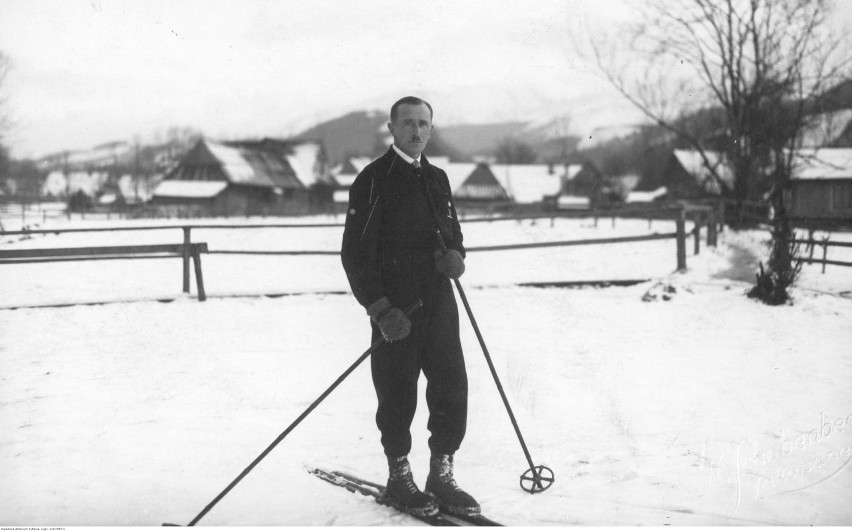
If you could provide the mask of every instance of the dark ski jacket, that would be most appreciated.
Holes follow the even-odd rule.
[[[395,284],[408,281],[413,269],[422,272],[430,269],[434,272],[434,251],[439,248],[435,231],[438,226],[447,247],[465,255],[462,235],[447,175],[443,170],[430,164],[426,157],[421,155],[422,174],[418,177],[413,167],[400,157],[391,146],[386,154],[371,163],[357,176],[350,189],[349,202],[342,245],[341,258],[353,293],[360,304],[366,308],[383,296],[388,296],[392,303],[402,305],[413,301],[394,300]]]

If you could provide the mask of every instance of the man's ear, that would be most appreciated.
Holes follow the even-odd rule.
[[[388,122],[387,125],[388,130],[393,136],[393,126],[392,122]]]

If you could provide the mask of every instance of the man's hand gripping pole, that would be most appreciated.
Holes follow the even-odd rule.
[[[513,426],[530,468],[520,476],[520,485],[522,489],[532,494],[541,492],[549,488],[555,480],[553,471],[548,467],[541,465],[534,465],[530,454],[526,445],[499,378],[464,291],[458,279],[453,279],[457,290],[478,340],[491,373]],[[448,250],[439,229],[435,229],[439,246],[442,252],[446,254]]]

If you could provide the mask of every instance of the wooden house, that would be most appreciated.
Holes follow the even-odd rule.
[[[41,196],[48,198],[65,199],[79,191],[91,198],[95,198],[109,181],[109,174],[105,171],[96,171],[74,170],[67,173],[57,170],[48,173],[41,186]]]
[[[273,139],[254,141],[217,142],[209,140],[200,140],[154,190],[152,203],[199,215],[229,216],[234,215],[281,215],[325,211],[331,207],[335,182],[331,176],[323,145],[317,141],[289,141]]]
[[[467,202],[476,203],[497,203],[510,201],[510,197],[493,173],[489,165],[485,161],[476,163],[447,163],[444,168],[448,176],[455,201],[459,203]]]
[[[493,174],[515,203],[523,204],[542,203],[554,200],[562,191],[564,171],[562,167],[556,165],[540,164],[492,164],[490,167]]]
[[[341,163],[332,168],[331,173],[336,184],[333,197],[338,210],[347,208],[349,196],[349,189],[357,176],[365,167],[375,159],[372,157],[348,157]]]
[[[734,183],[734,175],[732,169],[725,159],[722,153],[713,151],[704,151],[705,155],[711,166],[720,179],[716,178],[705,163],[701,153],[696,150],[674,150],[665,166],[663,173],[662,186],[665,186],[671,199],[698,199],[710,197],[718,197],[733,189]]]
[[[601,171],[592,163],[587,161],[580,164],[570,164],[565,167],[564,179],[561,191],[561,195],[572,196],[576,196],[589,198],[593,196],[594,192],[602,186],[604,180]]]
[[[785,202],[789,210],[788,214],[794,217],[813,218],[824,218],[852,220],[852,148],[819,148],[799,150],[794,158],[792,173],[788,188],[785,192]]]

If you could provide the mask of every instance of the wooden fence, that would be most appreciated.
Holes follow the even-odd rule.
[[[192,243],[192,229],[215,229],[230,230],[253,229],[277,229],[344,228],[343,223],[317,223],[309,224],[287,223],[239,224],[208,223],[202,224],[53,229],[43,229],[12,231],[0,231],[0,236],[47,234],[165,230],[182,230],[184,243],[164,246],[91,247],[83,248],[16,250],[0,251],[0,263],[13,263],[28,258],[38,261],[58,260],[133,259],[165,257],[183,257],[183,291],[188,293],[190,289],[190,259],[194,260],[200,300],[205,299],[199,253],[230,255],[340,255],[338,250],[292,250],[288,251],[208,249],[207,243]],[[702,228],[707,230],[707,244],[714,247],[717,243],[718,221],[714,209],[708,207],[638,210],[629,212],[607,213],[605,217],[612,217],[614,225],[616,217],[648,218],[649,224],[655,220],[673,220],[677,229],[673,232],[621,237],[468,247],[467,252],[482,252],[516,250],[552,247],[630,243],[668,239],[676,239],[676,267],[680,272],[686,269],[687,241],[686,222],[689,217],[694,221],[694,254],[698,254],[700,249],[699,241]],[[556,218],[577,218],[577,212],[560,212],[537,215],[470,218],[462,221],[466,224],[472,223],[550,219],[552,226]]]
[[[183,291],[189,293],[189,259],[193,260],[197,286],[198,300],[203,302],[206,298],[201,267],[200,253],[208,253],[207,243],[187,243],[185,244],[165,244],[149,245],[51,248],[0,250],[0,264],[11,264],[103,260],[167,258],[182,257],[184,261],[183,280]]]
[[[793,244],[805,245],[805,250],[808,254],[808,258],[802,257],[795,258],[799,262],[822,264],[822,273],[825,273],[826,266],[829,265],[852,267],[852,262],[827,259],[827,251],[829,247],[837,247],[852,248],[852,242],[848,242],[830,241],[830,236],[826,236],[819,240],[815,239],[813,235],[813,229],[809,233],[808,238],[804,239],[794,239]],[[822,259],[815,259],[813,255],[814,251],[817,246],[822,247]]]

